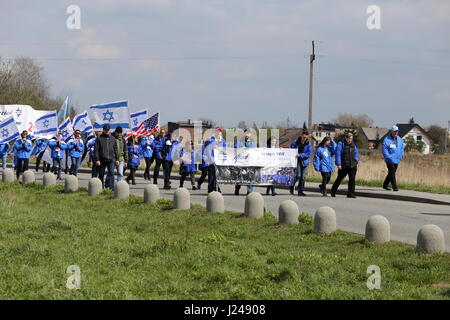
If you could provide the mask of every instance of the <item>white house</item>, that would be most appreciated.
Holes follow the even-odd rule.
[[[432,138],[431,137],[421,126],[415,123],[410,123],[406,124],[397,124],[399,131],[398,135],[404,140],[409,136],[413,137],[416,142],[418,141],[422,141],[425,145],[425,147],[422,153],[423,154],[429,154],[431,151]]]

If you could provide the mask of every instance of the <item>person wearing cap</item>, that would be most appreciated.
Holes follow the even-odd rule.
[[[297,171],[296,178],[294,184],[290,188],[290,193],[294,195],[294,190],[296,181],[299,180],[298,187],[298,196],[307,196],[304,192],[306,176],[307,174],[307,170],[312,152],[313,151],[312,146],[308,139],[308,134],[309,136],[308,130],[304,129],[301,136],[296,139],[290,146],[290,148],[297,149]]]
[[[16,177],[19,181],[20,174],[28,170],[29,163],[29,159],[31,154],[32,149],[32,145],[31,141],[27,138],[28,136],[28,131],[24,130],[21,135],[21,138],[16,140],[14,143],[14,148],[16,152],[17,161],[16,168]]]
[[[396,173],[398,166],[404,155],[404,144],[402,139],[398,135],[399,130],[398,126],[394,125],[390,130],[389,134],[385,138],[382,143],[382,153],[385,160],[387,166],[388,172],[383,184],[383,188],[387,190],[391,190],[388,185],[391,184],[394,191],[398,191],[396,179]]]
[[[84,144],[82,139],[81,138],[81,134],[80,130],[75,130],[74,133],[74,138],[67,145],[68,154],[69,154],[71,161],[70,171],[70,175],[72,175],[77,176],[78,170],[80,166],[81,162],[81,160],[84,150]]]
[[[118,165],[116,165],[117,177],[117,182],[124,180],[124,171],[127,166],[128,158],[128,149],[127,144],[124,137],[123,136],[123,131],[122,127],[118,126],[115,130],[112,135],[116,140],[115,141],[117,145],[118,155]]]
[[[110,189],[114,189],[114,172],[115,166],[119,166],[119,154],[116,141],[114,137],[109,134],[110,128],[106,123],[103,127],[102,133],[97,137],[95,141],[94,152],[94,158],[95,162],[98,167],[98,176],[101,181],[103,186]],[[107,173],[106,182],[104,178],[107,169]]]
[[[346,133],[345,138],[338,143],[336,148],[335,155],[335,163],[338,169],[338,175],[332,187],[331,192],[331,196],[335,197],[337,191],[339,186],[344,178],[348,175],[349,176],[347,198],[356,198],[355,194],[355,180],[357,171],[357,167],[359,160],[359,154],[358,149],[355,144],[353,140],[353,133]]]

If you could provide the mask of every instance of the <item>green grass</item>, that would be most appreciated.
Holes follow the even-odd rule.
[[[450,194],[450,186],[439,185],[437,186],[430,186],[418,184],[407,184],[399,182],[397,183],[399,190],[408,190],[426,192],[442,194]],[[383,184],[383,180],[366,180],[356,179],[356,185],[358,186],[375,187],[382,188]],[[322,183],[322,178],[318,176],[308,176],[305,180],[308,182]],[[348,179],[344,179],[341,184],[347,184]],[[330,180],[330,184],[334,183],[334,179]]]
[[[364,242],[361,236],[338,231],[329,236],[311,234],[312,219],[302,213],[299,226],[279,226],[269,212],[260,220],[248,219],[237,213],[212,214],[196,204],[188,211],[172,211],[170,200],[160,200],[156,205],[144,204],[141,198],[133,196],[128,200],[114,200],[110,191],[95,197],[87,197],[85,188],[74,194],[64,194],[62,185],[45,189],[40,185],[0,184],[0,299],[450,299],[450,255],[446,254],[428,256],[416,252],[414,247],[394,242],[383,245]],[[82,284],[79,290],[66,289],[66,270],[69,265],[78,265],[81,270]],[[381,290],[368,290],[366,286],[368,276],[366,272],[368,265],[379,265],[382,275]]]

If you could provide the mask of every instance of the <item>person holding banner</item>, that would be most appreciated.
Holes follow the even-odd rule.
[[[65,151],[67,148],[67,144],[64,142],[60,131],[58,131],[57,135],[50,140],[48,144],[48,145],[51,150],[51,158],[53,159],[53,163],[52,172],[57,175],[57,180],[62,180],[61,175],[61,165],[62,167],[61,160],[63,159]]]
[[[315,170],[321,173],[322,177],[322,184],[319,185],[319,189],[323,196],[327,197],[327,191],[326,186],[331,179],[331,175],[334,170],[335,163],[334,158],[335,154],[336,144],[331,137],[327,136],[321,142],[317,148],[315,154],[313,162]]]
[[[243,132],[245,132],[245,139],[243,144],[241,141],[237,141],[235,145],[235,148],[257,148],[257,146],[256,142],[252,142],[251,137],[251,133],[249,129],[247,129]],[[254,187],[251,185],[247,185],[247,194],[251,193],[253,191]],[[235,188],[235,195],[239,195],[239,190],[240,192],[241,185],[236,185]]]
[[[146,166],[145,168],[144,175],[144,179],[147,180],[151,180],[150,175],[150,168],[152,164],[155,159],[155,155],[156,155],[153,151],[152,147],[153,141],[154,140],[153,135],[149,135],[151,136],[146,136],[142,137],[139,144],[142,151]]]
[[[0,156],[2,163],[2,169],[4,169],[6,168],[7,160],[8,151],[10,147],[9,143],[5,142],[6,143],[0,143]]]
[[[295,181],[299,180],[298,187],[298,196],[307,196],[304,192],[306,176],[307,174],[307,170],[309,163],[309,159],[312,153],[312,146],[308,139],[308,130],[304,129],[301,136],[296,139],[298,140],[293,141],[290,147],[298,150],[297,159],[297,173]],[[295,182],[290,188],[290,193],[294,195]]]
[[[16,168],[16,177],[19,181],[20,174],[28,170],[29,162],[29,158],[31,154],[32,148],[32,142],[28,138],[28,131],[24,130],[21,135],[21,138],[16,140],[14,143],[14,147],[16,154],[17,161]]]
[[[114,137],[109,134],[110,127],[107,123],[103,127],[102,133],[97,137],[94,149],[94,158],[95,162],[98,167],[98,176],[101,181],[103,186],[112,190],[114,189],[114,172],[115,166],[119,166],[119,155],[117,145]],[[107,173],[106,182],[104,178],[106,170],[108,171]]]
[[[84,148],[84,144],[81,138],[81,134],[80,130],[75,130],[74,132],[74,136],[73,140],[70,141],[67,146],[68,153],[71,159],[70,174],[71,175],[77,176],[78,168],[80,167],[82,155],[83,155]]]

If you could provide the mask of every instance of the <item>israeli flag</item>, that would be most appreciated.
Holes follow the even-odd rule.
[[[69,98],[67,95],[64,101],[57,114],[57,119],[58,123],[61,123],[65,118],[69,117],[69,108],[70,110]]]
[[[86,111],[80,114],[79,114],[74,117],[73,125],[73,129],[76,130],[80,130],[80,132],[85,133],[89,133],[93,131],[93,127],[90,119],[87,112]]]
[[[0,143],[5,143],[15,139],[19,137],[19,131],[18,131],[16,123],[13,116],[11,116],[7,118],[0,122]]]
[[[129,118],[128,101],[119,101],[117,102],[110,103],[104,104],[94,105],[90,107],[90,109],[94,119],[94,130],[102,130],[103,126],[107,123],[110,127],[110,129],[114,129],[120,126],[126,131],[130,131]]]
[[[34,137],[50,138],[56,135],[58,126],[57,123],[57,115],[56,111],[50,111],[52,112],[47,112],[47,113],[36,120],[35,125]]]
[[[148,117],[147,118],[148,111],[149,110],[145,109],[130,114],[130,122],[132,130],[133,131],[134,131],[139,127],[141,123],[145,121]]]
[[[73,135],[74,130],[73,130],[70,118],[67,118],[59,127],[59,129],[61,132],[62,137],[64,142],[68,143],[71,139]]]

